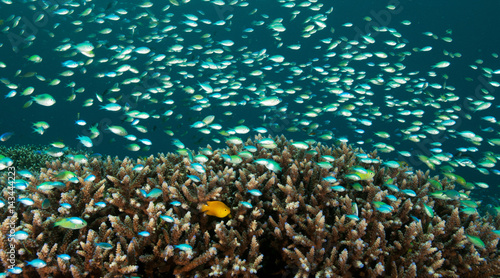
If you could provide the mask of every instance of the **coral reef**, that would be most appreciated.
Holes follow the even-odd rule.
[[[0,155],[11,158],[14,162],[13,166],[20,170],[25,169],[31,171],[39,171],[40,168],[45,167],[46,161],[50,161],[54,159],[54,157],[48,154],[53,149],[47,146],[37,145],[15,145],[10,147],[4,146],[0,146]],[[65,148],[61,150],[61,156],[71,154],[75,155],[80,154],[85,155],[89,155],[86,151],[82,150],[76,150]]]
[[[459,209],[469,192],[454,189],[454,182],[404,167],[388,167],[377,158],[375,152],[367,154],[344,144],[330,147],[314,142],[297,144],[280,137],[272,139],[259,137],[241,144],[229,144],[228,148],[219,150],[203,149],[197,155],[184,150],[179,154],[162,154],[141,159],[94,157],[83,163],[63,159],[46,162],[38,174],[29,179],[26,190],[16,190],[17,198],[30,198],[34,202],[17,202],[13,213],[5,206],[0,209],[1,228],[0,233],[0,271],[6,271],[9,266],[9,244],[15,244],[15,264],[24,271],[13,277],[119,277],[126,276],[159,277],[403,277],[492,277],[500,272],[499,238],[495,233],[500,224],[500,216],[461,213]],[[231,208],[231,217],[220,218],[200,212],[207,201],[220,201]],[[87,224],[79,230],[53,226],[55,222],[68,217],[80,217]],[[8,240],[12,222],[15,231],[27,231],[27,239]],[[47,265],[37,268],[25,262],[39,258]],[[59,181],[62,185],[47,188],[39,186],[48,181]],[[0,178],[3,185],[9,182],[5,172]],[[76,178],[68,179],[64,170],[73,173]],[[6,201],[10,193],[4,188],[2,196]]]

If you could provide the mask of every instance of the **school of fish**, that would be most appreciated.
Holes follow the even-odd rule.
[[[345,142],[392,157],[386,166],[397,167],[403,162],[438,171],[468,189],[496,187],[488,177],[500,175],[497,164],[500,139],[495,110],[499,107],[494,94],[500,85],[498,53],[487,53],[466,68],[456,68],[463,55],[453,50],[453,29],[421,30],[400,14],[394,13],[387,26],[378,25],[370,15],[363,18],[363,32],[353,23],[336,21],[334,4],[315,0],[303,1],[283,0],[269,1],[269,11],[252,1],[232,0],[206,0],[132,1],[120,4],[91,1],[22,1],[1,0],[0,30],[6,39],[0,42],[0,86],[4,96],[1,104],[21,110],[27,120],[18,124],[33,137],[32,143],[47,142],[48,154],[58,158],[66,146],[79,146],[95,152],[105,152],[107,146],[119,144],[125,155],[155,151],[168,151],[171,143],[182,153],[184,149],[225,143],[240,144],[250,136],[258,134],[274,136],[284,134],[300,148],[308,148],[308,140],[328,143]],[[51,131],[65,124],[72,124],[64,143],[51,137]],[[15,143],[19,131],[3,130],[0,141]],[[472,84],[470,93],[455,87],[453,81],[459,78]],[[242,152],[240,156],[228,156],[226,160],[236,163],[252,152]],[[401,7],[388,5],[381,9],[389,14]],[[37,118],[29,118],[31,111],[43,111]],[[256,161],[273,169],[272,161]],[[11,162],[0,160],[0,165],[3,170]],[[457,78],[453,73],[460,70],[462,74]],[[411,34],[419,39],[406,39]],[[63,117],[56,112],[65,110]]]

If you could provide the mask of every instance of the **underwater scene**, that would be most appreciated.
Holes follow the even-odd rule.
[[[256,277],[500,277],[500,166],[500,118],[498,95],[500,88],[500,1],[470,1],[224,0],[0,0],[0,277]]]

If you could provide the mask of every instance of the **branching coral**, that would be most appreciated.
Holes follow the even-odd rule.
[[[55,158],[48,154],[53,150],[49,147],[45,146],[29,145],[16,145],[10,147],[0,146],[0,155],[3,155],[12,159],[14,162],[13,166],[20,170],[25,169],[31,171],[38,171],[41,167],[45,167],[46,161],[50,161]],[[66,148],[60,150],[60,155],[89,155],[85,151]]]
[[[181,277],[263,277],[460,277],[490,277],[500,272],[500,255],[498,251],[498,238],[493,232],[500,223],[500,217],[463,214],[459,210],[460,200],[467,198],[467,192],[455,191],[452,182],[442,181],[443,190],[439,191],[429,184],[429,174],[407,168],[387,168],[377,160],[376,153],[367,154],[343,144],[332,148],[315,143],[307,149],[298,148],[284,138],[274,138],[275,146],[261,145],[259,139],[204,153],[208,160],[202,161],[175,154],[160,155],[139,159],[89,158],[87,163],[61,160],[47,162],[29,182],[27,190],[16,190],[16,194],[33,200],[32,206],[17,202],[13,214],[6,206],[1,209],[0,254],[3,270],[9,267],[9,243],[13,244],[15,251],[15,264],[23,269],[21,277],[111,277],[137,275],[145,277],[162,277],[169,274]],[[219,201],[230,207],[232,216],[223,219],[206,215],[199,209],[209,201]],[[86,221],[84,228],[72,230],[54,226],[55,221],[76,216]],[[227,158],[242,152],[244,146],[256,147],[253,159],[232,160]],[[12,222],[14,231],[27,231],[28,237],[9,240]],[[25,263],[37,258],[48,264],[39,269]],[[63,184],[44,191],[38,186],[47,181]],[[57,174],[70,170],[77,179],[66,180]],[[3,200],[9,200],[8,188],[2,190]],[[478,237],[485,244],[471,242],[470,236]],[[5,173],[0,179],[3,184],[8,184]]]

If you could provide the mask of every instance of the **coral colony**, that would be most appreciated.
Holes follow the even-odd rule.
[[[441,180],[392,161],[382,162],[375,153],[367,153],[344,144],[329,147],[319,143],[287,141],[284,137],[268,138],[257,137],[254,141],[232,143],[225,149],[203,148],[197,154],[183,148],[176,154],[163,154],[137,159],[90,156],[78,162],[66,157],[51,161],[31,175],[15,178],[15,210],[9,211],[7,202],[2,201],[0,254],[3,276],[22,277],[444,277],[493,277],[500,273],[500,254],[498,249],[500,217],[486,213],[481,217],[475,209],[479,205],[468,197],[469,193],[445,178]],[[6,186],[2,192],[2,200],[8,200],[10,190]],[[9,184],[5,172],[1,177],[2,185]]]

